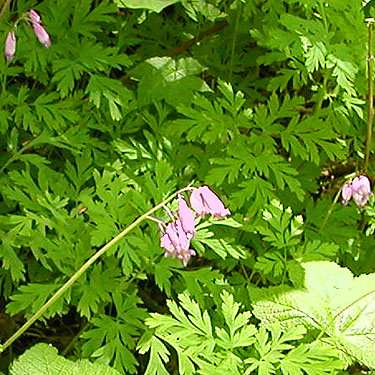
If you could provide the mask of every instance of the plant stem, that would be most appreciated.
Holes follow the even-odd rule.
[[[2,19],[6,11],[9,6],[10,2],[10,0],[5,0],[3,3],[3,4],[0,9],[0,20]]]
[[[324,219],[318,232],[319,235],[325,227],[329,218],[332,213],[333,209],[337,202],[341,194],[343,186],[342,186],[337,193],[326,215]]]
[[[230,62],[229,67],[228,82],[231,82],[232,78],[235,52],[236,43],[238,31],[238,29],[241,13],[241,4],[239,4],[237,0],[236,3],[237,6],[236,11],[236,17],[234,26],[232,44],[231,49]]]
[[[8,159],[0,169],[0,173],[1,173],[14,161],[18,159],[20,155],[27,150],[32,147],[39,142],[40,138],[40,136],[38,136],[38,137],[29,142],[12,156]]]
[[[374,19],[372,18],[367,19],[368,25],[368,108],[367,131],[366,136],[365,157],[364,172],[366,173],[368,168],[370,156],[372,136],[373,120],[374,113],[373,104],[373,60],[374,60],[372,44],[373,40],[372,33],[373,35],[373,25]]]
[[[61,355],[65,356],[71,350],[73,346],[79,339],[82,333],[90,326],[90,322],[88,321],[83,325],[79,331],[68,344],[63,350],[61,353]]]
[[[100,257],[109,249],[117,243],[127,234],[144,220],[178,195],[184,191],[191,190],[191,187],[188,186],[174,193],[157,205],[142,215],[115,237],[100,249],[79,268],[73,275],[41,308],[0,347],[0,353],[1,353],[23,334],[31,325],[43,315],[49,307],[53,305],[64,292],[68,290],[87,269]]]

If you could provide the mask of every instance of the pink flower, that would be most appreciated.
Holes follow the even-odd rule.
[[[357,205],[358,207],[362,209],[366,204],[370,196],[372,195],[370,183],[369,179],[365,176],[360,176],[353,179],[352,183],[353,199]]]
[[[231,214],[230,210],[226,208],[222,202],[216,194],[207,186],[203,186],[193,190],[190,197],[190,203],[192,207],[197,213],[198,215],[202,216],[207,214],[211,214],[217,217],[224,217]]]
[[[38,23],[42,22],[41,21],[40,15],[34,10],[32,8],[29,12],[29,16],[30,20],[33,24]]]
[[[363,209],[367,202],[370,196],[372,195],[370,181],[367,176],[360,176],[355,178],[349,183],[345,184],[342,189],[342,195],[343,199],[342,202],[345,206],[349,201],[352,198],[360,209]]]
[[[48,48],[51,44],[50,38],[49,35],[42,25],[41,25],[38,23],[33,23],[33,26],[34,32],[40,42],[41,43],[46,47]]]
[[[195,226],[194,215],[181,195],[179,195],[179,202],[178,211],[179,219],[181,223],[183,229],[189,239],[193,238],[195,234]]]
[[[16,49],[16,39],[15,34],[12,30],[11,32],[8,32],[5,42],[5,53],[7,61],[11,61],[14,57]]]
[[[353,192],[351,183],[348,183],[344,185],[342,189],[342,198],[343,196],[342,204],[347,205],[351,198],[352,198]]]
[[[189,248],[190,246],[190,240],[184,230],[181,222],[182,221],[178,220],[168,224],[166,228],[166,232],[161,238],[161,247],[166,249],[165,256],[172,256],[175,258],[180,260],[185,267],[190,259],[190,257],[196,255],[195,251]]]

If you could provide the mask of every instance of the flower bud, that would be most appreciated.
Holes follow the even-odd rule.
[[[8,32],[5,42],[5,53],[7,61],[11,61],[14,57],[16,49],[16,39],[15,34],[12,30],[11,32]]]
[[[34,10],[32,8],[29,12],[29,16],[30,20],[33,24],[38,23],[42,22],[41,21],[40,15]]]
[[[48,33],[46,31],[43,26],[38,23],[33,23],[33,26],[34,32],[40,42],[41,43],[46,47],[48,48],[51,44],[50,38]]]

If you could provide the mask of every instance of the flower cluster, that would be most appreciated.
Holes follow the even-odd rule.
[[[31,23],[35,34],[39,41],[47,48],[51,45],[51,43],[49,35],[42,25],[40,15],[33,9],[28,12],[28,19]],[[7,61],[11,61],[14,58],[16,49],[16,37],[14,31],[10,31],[7,35],[5,42],[5,53]]]
[[[165,256],[172,256],[181,261],[185,267],[192,256],[196,255],[195,251],[190,248],[190,241],[195,235],[195,218],[198,216],[202,216],[210,214],[217,217],[223,217],[230,215],[230,211],[226,208],[218,196],[207,186],[203,186],[193,190],[190,196],[190,206],[197,213],[194,214],[183,197],[179,194],[178,215],[178,219],[166,226],[165,231],[161,238],[161,247],[166,249]]]
[[[355,178],[350,182],[344,185],[342,189],[342,196],[343,198],[342,203],[346,206],[352,197],[354,201],[360,209],[363,209],[367,202],[370,196],[372,195],[370,182],[367,176],[360,176]]]

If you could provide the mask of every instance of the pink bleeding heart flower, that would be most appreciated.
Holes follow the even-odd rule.
[[[41,43],[46,47],[48,48],[51,44],[50,38],[49,35],[42,25],[41,25],[38,23],[33,23],[33,26],[34,32],[40,42]]]
[[[359,208],[362,209],[366,204],[370,196],[372,195],[370,182],[368,178],[365,176],[361,176],[354,178],[351,184],[353,193],[352,195],[353,199]]]
[[[5,51],[6,59],[7,61],[11,61],[14,57],[16,49],[16,39],[15,34],[12,30],[11,32],[8,32],[5,42]]]
[[[195,251],[189,248],[190,246],[190,240],[184,230],[182,224],[180,220],[176,220],[175,222],[169,223],[166,227],[166,232],[161,238],[161,247],[166,249],[165,256],[172,256],[177,259],[180,260],[185,267],[190,259],[190,257],[196,255]]]
[[[190,197],[190,203],[192,207],[197,213],[199,216],[203,216],[207,214],[210,214],[217,217],[224,217],[231,214],[230,210],[226,208],[223,203],[217,195],[207,186],[203,186],[193,190]]]
[[[342,198],[343,196],[342,204],[347,205],[351,198],[352,198],[353,192],[351,183],[348,183],[344,185],[342,189]]]
[[[34,10],[32,8],[29,12],[29,17],[30,21],[34,24],[35,23],[40,23],[41,21],[40,15]]]
[[[189,239],[193,238],[195,234],[195,224],[194,215],[191,210],[188,206],[186,202],[180,194],[179,196],[178,215],[183,229]]]

